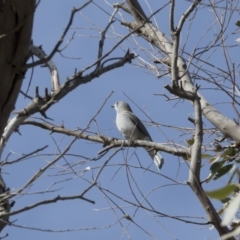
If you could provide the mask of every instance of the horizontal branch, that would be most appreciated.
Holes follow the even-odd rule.
[[[153,142],[138,140],[131,141],[127,140],[122,140],[105,136],[93,135],[89,135],[85,134],[80,130],[70,130],[63,127],[59,127],[54,125],[33,121],[26,121],[21,124],[24,125],[33,125],[52,132],[64,134],[69,136],[73,136],[82,139],[103,144],[105,148],[98,153],[100,154],[112,148],[123,147],[146,147],[171,154],[176,156],[189,157],[190,155],[190,149],[188,148],[183,148],[171,147],[164,144]]]
[[[50,199],[38,202],[28,206],[22,208],[11,212],[2,214],[1,217],[4,216],[10,216],[18,214],[35,208],[39,206],[48,204],[53,203],[60,201],[64,201],[71,200],[80,199],[86,201],[90,203],[95,204],[95,201],[91,200],[86,198],[81,195],[74,195],[72,196],[59,196],[55,197],[52,199]]]

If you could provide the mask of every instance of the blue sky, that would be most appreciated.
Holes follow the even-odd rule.
[[[133,104],[128,98],[130,98],[157,123],[167,125],[192,128],[192,124],[186,119],[193,114],[193,107],[186,101],[168,101],[162,96],[157,96],[153,94],[169,94],[163,87],[170,82],[169,75],[158,79],[152,72],[138,66],[133,62],[103,75],[89,83],[80,86],[47,111],[47,116],[55,120],[51,122],[59,126],[63,123],[66,128],[71,129],[84,128],[100,107],[109,94],[114,91],[101,112],[90,126],[90,130],[111,137],[122,138],[115,125],[115,112],[111,107],[116,101],[121,100],[129,102],[134,112],[145,122],[154,141],[168,144],[172,142],[185,145],[184,140],[192,135],[184,135],[179,131],[163,126],[156,127],[150,126],[148,117]],[[12,221],[19,225],[35,228],[59,230],[74,229],[79,231],[59,232],[36,231],[10,226],[5,228],[1,235],[9,234],[8,239],[59,239],[97,239],[101,240],[110,239],[155,239],[182,239],[217,239],[219,234],[214,230],[209,230],[208,226],[201,226],[183,223],[173,219],[160,217],[155,213],[131,207],[129,203],[112,196],[114,203],[109,201],[99,189],[93,187],[85,196],[95,201],[95,205],[79,200],[65,201],[38,207],[32,210],[10,217]],[[142,164],[147,167],[152,163],[145,151],[140,149],[126,149],[115,156],[104,170],[99,180],[101,186],[130,201],[136,202],[129,185],[129,180],[136,196],[140,201],[143,197],[135,185],[135,181],[143,195],[148,195],[148,200],[157,211],[174,216],[189,216],[190,220],[203,222],[206,215],[200,203],[189,187],[185,184],[188,178],[188,168],[183,159],[164,153],[165,163],[160,173],[156,170],[154,165],[149,166],[152,172],[146,172],[141,169],[132,169],[131,173],[134,177],[134,181],[124,167],[118,168],[120,164],[135,151]],[[13,160],[19,157],[22,153],[26,154],[44,146],[49,145],[46,150],[33,158],[18,164],[6,166],[2,170],[6,183],[12,190],[20,188],[31,176],[48,163],[58,152],[55,141],[63,151],[73,138],[57,134],[51,134],[47,131],[30,126],[20,126],[21,136],[14,133],[5,147],[4,158],[11,152],[9,159]],[[66,58],[57,53],[53,59],[58,68],[61,84],[65,82],[67,77],[71,77],[76,69],[81,70],[96,60],[100,31],[106,27],[110,17],[95,5],[91,5],[77,15],[67,36],[64,40],[63,47],[75,32],[74,39],[63,53]],[[35,45],[41,45],[46,53],[50,53],[66,26],[73,6],[78,7],[86,1],[73,0],[63,1],[50,1],[42,0],[36,11],[33,32],[33,40]],[[16,198],[15,210],[42,200],[52,198],[60,194],[62,196],[81,193],[89,185],[82,177],[72,174],[64,175],[60,172],[66,167],[66,161],[62,159],[45,173],[29,190],[28,194]],[[209,22],[213,23],[213,13],[207,8],[202,8],[201,13],[197,16],[188,36],[189,19],[181,37],[181,48],[187,40],[185,50],[190,54],[198,43],[199,48],[209,42],[217,31],[217,27],[209,28]],[[78,139],[71,148],[70,153],[79,156],[66,156],[67,161],[71,164],[75,163],[74,170],[81,171],[90,165],[91,169],[82,176],[90,181],[98,169],[105,162],[112,152],[97,161],[89,161],[82,166],[81,161],[85,158],[94,158],[103,147],[99,144],[93,143]],[[110,57],[122,57],[128,48],[147,61],[151,62],[151,46],[139,37],[127,39]],[[50,74],[47,68],[36,67],[34,71],[29,94],[34,97],[35,87],[39,86],[40,95],[44,93],[44,87],[51,88]],[[107,36],[104,48],[105,52],[112,48],[128,31],[116,21]],[[169,28],[168,19],[169,9],[168,7],[156,15],[156,21],[162,31],[169,35]],[[207,59],[221,68],[227,68],[220,52],[215,51],[204,54],[202,58]],[[216,91],[203,91],[204,95],[214,104],[220,102],[230,102],[227,97]],[[228,44],[233,45],[236,37],[230,34],[235,30],[234,21],[237,19],[233,17],[227,36]],[[181,4],[177,4],[176,16],[176,22],[190,3],[182,0]],[[136,225],[123,218],[119,223],[114,223],[124,216],[115,206],[122,206],[125,213],[130,214]],[[16,111],[24,108],[29,101],[20,95],[16,105]],[[231,118],[235,117],[234,111],[223,104],[218,108]],[[106,1],[96,1],[110,15],[113,11]],[[147,1],[154,11],[159,7],[159,1]],[[21,88],[25,90],[30,80],[30,69]],[[204,185],[206,189],[225,184],[224,179],[212,185]],[[148,16],[150,13],[146,0],[140,2]],[[209,164],[203,168],[202,179],[208,175]],[[55,191],[47,194],[37,193],[48,189],[51,185]],[[238,54],[231,50],[230,54],[233,61],[237,61]],[[134,165],[139,166],[137,158],[133,156],[129,162]],[[171,178],[183,184],[175,184],[164,176]],[[204,87],[208,86],[206,82],[199,82]],[[32,117],[42,118],[41,114],[37,114]],[[132,19],[124,12],[125,19]],[[205,126],[210,126],[206,119],[204,119]],[[159,52],[155,49],[156,56],[161,56]],[[144,48],[139,50],[140,43]],[[151,207],[144,201],[145,206]],[[108,1],[111,5],[115,1]],[[213,202],[219,207],[219,203]]]

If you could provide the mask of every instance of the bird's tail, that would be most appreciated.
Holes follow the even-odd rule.
[[[159,171],[161,169],[164,163],[164,160],[162,156],[158,153],[157,152],[154,156],[153,160]]]
[[[158,169],[159,170],[161,169],[164,163],[164,159],[163,158],[159,153],[154,150],[150,150],[146,148],[144,149],[147,150],[149,154],[154,162]]]

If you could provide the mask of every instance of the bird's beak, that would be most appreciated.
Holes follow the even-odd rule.
[[[114,105],[112,105],[111,108],[114,108]]]

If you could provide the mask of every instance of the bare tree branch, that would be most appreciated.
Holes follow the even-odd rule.
[[[8,165],[20,162],[25,159],[28,158],[28,157],[33,155],[41,151],[42,151],[48,147],[48,145],[45,146],[39,149],[35,150],[32,152],[27,154],[23,154],[24,156],[12,161],[8,161],[6,160],[1,162],[0,165],[1,166]]]
[[[201,149],[203,137],[202,120],[202,115],[200,101],[199,97],[196,94],[196,97],[193,103],[195,112],[195,128],[196,126],[195,132],[194,143],[192,147],[191,156],[191,161],[189,173],[189,184],[193,190],[196,195],[199,199],[208,215],[210,220],[221,236],[225,234],[230,232],[230,231],[227,227],[223,226],[221,226],[221,219],[218,214],[213,205],[209,199],[206,195],[201,185],[200,177],[201,161]],[[230,240],[234,240],[235,238],[233,237],[228,239]]]
[[[46,89],[44,97],[40,97],[38,91],[38,86],[36,89],[36,96],[23,110],[19,111],[15,117],[10,121],[5,129],[4,133],[2,136],[0,144],[0,157],[1,155],[6,143],[11,135],[21,124],[25,120],[30,116],[39,111],[44,117],[47,117],[45,113],[47,109],[53,105],[58,102],[69,93],[76,88],[82,84],[85,84],[91,81],[95,78],[97,78],[104,73],[116,68],[120,67],[129,62],[135,57],[133,53],[127,52],[125,56],[117,62],[110,64],[106,66],[103,66],[95,71],[95,70],[85,76],[79,76],[81,75],[74,76],[66,82],[59,88],[57,92],[53,92],[50,96]]]
[[[74,130],[70,130],[62,127],[58,127],[54,125],[39,122],[33,121],[26,121],[21,124],[24,125],[32,125],[48,130],[52,132],[61,133],[70,136],[74,136],[81,139],[85,139],[91,141],[101,143],[104,145],[102,146],[108,146],[99,152],[99,154],[101,154],[113,148],[122,147],[131,147],[129,146],[135,147],[139,146],[140,147],[147,147],[151,148],[178,156],[189,157],[190,151],[190,149],[186,148],[181,148],[177,149],[176,147],[170,147],[170,146],[157,143],[153,142],[138,140],[131,141],[127,140],[120,140],[115,138],[111,138],[106,136],[101,135],[101,136],[88,135],[83,133],[83,131]]]
[[[150,21],[145,14],[137,0],[126,0],[127,3],[130,11],[133,16],[134,17],[136,21],[142,21],[146,22],[144,21],[150,22]]]
[[[34,12],[35,8],[35,0],[27,0],[23,2],[21,0],[17,0],[13,2],[11,1],[5,1],[1,3],[0,28],[0,53],[1,51],[0,60],[0,79],[1,83],[0,96],[0,136],[2,135],[10,114],[14,107],[21,85],[25,72],[23,68],[24,65],[27,60],[28,51],[30,43],[32,30]]]
[[[52,90],[53,92],[57,92],[58,91],[60,87],[60,83],[58,71],[56,66],[54,62],[50,60],[46,62],[46,64],[49,69],[51,73]],[[30,48],[30,53],[45,61],[45,60],[48,56],[46,54],[42,49],[40,45],[40,47],[37,47],[33,45],[31,45]]]
[[[14,108],[16,100],[18,96],[25,73],[24,66],[28,58],[28,50],[31,38],[35,5],[35,0],[27,0],[25,1],[18,0],[14,1],[1,1],[0,4],[1,9],[0,20],[0,70],[0,82],[1,86],[0,91],[0,137],[1,137],[11,112]],[[1,199],[0,212],[4,214],[10,211],[10,205],[8,202]],[[6,222],[8,222],[8,217],[6,216],[0,218],[0,232],[6,226]],[[0,194],[6,192],[5,184],[1,176],[0,179]]]
[[[201,103],[202,112],[207,119],[220,131],[226,136],[237,142],[240,142],[240,127],[235,121],[231,120],[222,114],[216,109],[199,93],[198,93]],[[147,23],[139,29],[138,28],[138,33],[148,41],[164,52],[171,59],[173,59],[173,46],[171,42],[166,38],[165,34],[160,32],[156,27],[149,23]],[[177,59],[178,81],[181,81],[181,87],[187,92],[192,92],[194,88],[191,78],[187,70],[187,67],[183,58],[179,56]],[[127,23],[123,22],[123,24],[133,30],[140,26],[143,22],[139,22],[139,18],[135,18],[135,23]],[[131,5],[135,3],[130,0],[127,2],[131,2]]]
[[[239,142],[240,138],[240,127],[235,123],[227,118],[215,109],[199,94],[197,94],[197,89],[194,88],[184,60],[178,55],[179,49],[179,35],[185,20],[200,2],[201,1],[195,1],[182,17],[179,23],[177,30],[175,30],[173,25],[174,23],[173,17],[174,11],[174,1],[172,1],[171,9],[170,24],[172,32],[173,44],[171,44],[164,34],[151,24],[147,23],[141,28],[137,32],[144,37],[147,41],[153,44],[164,52],[171,60],[172,86],[165,86],[169,91],[179,97],[187,99],[193,102],[195,113],[195,128],[196,126],[194,141],[191,151],[191,162],[189,174],[189,184],[199,199],[208,215],[210,220],[221,236],[224,234],[229,232],[229,228],[221,226],[221,220],[214,207],[204,192],[201,185],[200,178],[201,157],[202,139],[203,134],[202,123],[202,112],[208,120],[223,133],[234,140]],[[136,21],[133,23],[123,23],[127,26],[133,30],[133,29],[137,27],[142,23],[134,11],[130,11]],[[136,4],[135,1],[127,1],[130,10],[132,5]],[[138,12],[143,11],[138,3]],[[229,239],[235,239],[234,237]]]
[[[83,9],[92,2],[92,0],[88,0],[87,2],[80,7],[78,8],[73,8],[71,14],[71,15],[67,24],[66,28],[65,28],[63,33],[59,40],[54,47],[52,51],[48,56],[43,59],[41,59],[38,61],[33,63],[27,64],[24,66],[25,70],[29,68],[31,68],[45,63],[50,61],[55,54],[55,53],[59,51],[59,48],[64,40],[65,37],[69,30],[69,29],[71,26],[75,16],[75,14]]]

